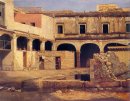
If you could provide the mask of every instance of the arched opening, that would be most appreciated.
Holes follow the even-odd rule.
[[[82,46],[80,52],[81,50],[80,55],[80,66],[83,67],[89,67],[90,65],[89,61],[92,57],[93,59],[93,54],[95,53],[99,53],[100,51],[99,47],[95,44],[89,43],[90,44],[85,44]]]
[[[34,41],[33,39],[33,50],[35,51],[39,51],[40,49],[40,45],[41,43],[39,39],[35,39]]]
[[[28,40],[26,37],[23,37],[21,36],[17,38],[17,46],[18,50],[27,50],[27,46]]]
[[[59,51],[73,51],[74,53],[74,60],[75,68],[77,66],[76,57],[76,49],[74,45],[70,44],[62,44],[58,46],[57,49]]]
[[[52,49],[52,45],[54,44],[50,41],[46,41],[48,42],[45,42],[45,50],[47,51],[51,51]]]
[[[11,52],[11,38],[12,40],[11,36],[10,36],[7,34],[2,34],[4,35],[0,35],[0,70],[11,70],[12,68],[12,64],[11,64],[13,59],[9,57],[12,55]]]
[[[111,43],[107,44],[104,48],[104,52],[113,51],[117,49],[112,48],[114,49],[110,49],[110,47],[116,47],[114,48],[118,47],[119,48],[118,46],[127,46],[122,44],[116,43]]]
[[[11,49],[11,37],[9,35],[5,34],[4,33],[1,37],[0,35],[0,49]]]

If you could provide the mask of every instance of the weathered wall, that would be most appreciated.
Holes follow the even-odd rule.
[[[1,1],[5,3],[5,27],[6,25],[8,29],[12,29],[12,26],[14,22],[14,7],[13,0],[0,0]]]
[[[128,16],[127,18],[123,17],[81,17],[83,18],[79,17],[60,17],[59,19],[59,17],[55,19],[57,25],[58,24],[60,23],[63,24],[64,29],[64,33],[67,34],[72,34],[72,35],[76,33],[79,34],[79,24],[85,24],[87,25],[86,32],[87,33],[103,33],[102,24],[104,23],[108,23],[109,25],[109,33],[117,32],[124,33],[126,28],[125,29],[125,24],[127,20],[128,22]],[[56,33],[57,35],[57,31],[56,29]]]
[[[35,27],[37,27],[41,28],[42,18],[42,14],[28,14],[20,13],[16,13],[15,16],[15,21],[17,22],[24,23],[30,25],[32,24],[30,23],[35,23]]]
[[[44,15],[42,15],[42,29],[43,33],[40,35],[47,39],[54,40],[54,19],[51,17]]]
[[[106,11],[115,9],[119,8],[118,5],[114,4],[99,4],[101,5],[97,5],[97,11]]]
[[[44,59],[45,62],[44,63],[45,69],[56,69],[55,64],[56,66],[55,61],[55,57],[61,57],[61,69],[69,69],[74,68],[74,53],[73,52],[63,51],[57,51],[59,52],[54,51],[50,52],[49,51],[44,53],[41,55],[45,56],[45,61]]]
[[[37,53],[34,51],[27,51],[27,67],[30,68],[34,69],[38,68],[39,65],[38,64],[39,59],[37,57]]]
[[[0,51],[0,69],[5,70],[12,70],[13,68],[12,69],[13,65],[13,53],[9,51]]]
[[[38,68],[39,66],[39,59],[36,52],[34,51],[21,51],[16,51],[15,56],[15,61],[14,59],[15,63],[15,70],[34,70],[35,68],[35,70],[40,68]],[[26,63],[26,67],[24,67],[24,63]],[[25,54],[25,58],[23,54],[24,54],[24,52],[25,52],[26,56]]]
[[[15,54],[15,58],[14,59],[15,63],[15,67],[14,70],[23,70],[24,66],[23,68],[23,51],[16,51]]]

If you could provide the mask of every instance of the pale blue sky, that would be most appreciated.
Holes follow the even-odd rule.
[[[89,11],[96,10],[96,5],[99,4],[105,4],[112,3],[117,4],[121,7],[130,7],[130,0],[14,0],[15,6],[19,6],[23,7],[23,6],[27,7],[25,6],[30,6],[41,7],[46,10],[67,10],[82,11]]]

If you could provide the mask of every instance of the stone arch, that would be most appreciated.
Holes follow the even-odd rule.
[[[51,51],[52,49],[53,43],[50,41],[46,41],[45,44],[45,50],[47,51]]]
[[[93,54],[95,53],[99,53],[100,51],[100,49],[98,45],[93,43],[85,43],[87,44],[83,44],[81,47],[80,52],[80,67],[89,67],[90,63],[89,65],[89,61],[92,57],[93,59]]]
[[[4,34],[0,36],[0,47],[3,49],[11,49],[11,41],[12,37],[11,36],[7,34]]]
[[[27,46],[28,40],[26,37],[21,36],[17,38],[17,48],[20,50],[27,50]]]
[[[73,51],[74,53],[74,58],[75,68],[77,66],[76,57],[77,57],[76,54],[76,49],[74,45],[66,43],[62,43],[64,44],[60,44],[57,48],[57,51]]]
[[[104,52],[110,51],[109,48],[109,47],[113,46],[112,47],[122,46],[126,46],[126,45],[119,43],[109,43],[105,45],[104,48]]]
[[[40,51],[40,47],[41,41],[38,39],[34,39],[32,43],[32,46],[33,50],[38,51]]]

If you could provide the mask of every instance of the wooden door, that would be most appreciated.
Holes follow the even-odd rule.
[[[61,58],[60,57],[56,57],[55,59],[56,67],[57,71],[59,69],[61,69]]]
[[[27,67],[27,52],[23,52],[23,67]]]

